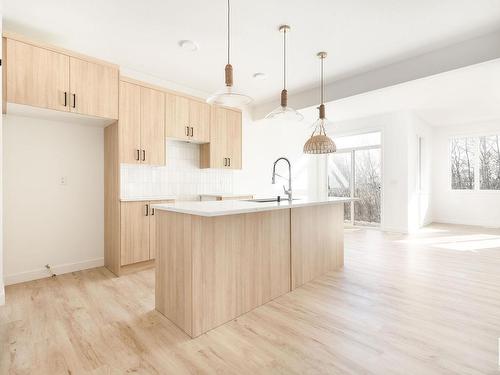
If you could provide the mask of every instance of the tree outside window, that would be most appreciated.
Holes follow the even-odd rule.
[[[474,189],[474,167],[475,159],[476,139],[468,137],[466,138],[455,138],[451,140],[451,181],[452,189],[459,190],[470,190]]]
[[[480,137],[479,146],[480,172],[480,189],[487,190],[500,190],[500,136],[496,135],[490,136]]]

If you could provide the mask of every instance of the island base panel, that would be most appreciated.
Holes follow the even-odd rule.
[[[206,217],[157,210],[156,309],[191,336],[195,337],[277,297],[290,291],[290,210],[285,209],[261,212],[212,217]]]
[[[343,267],[344,263],[344,208],[342,203],[337,205],[323,205],[295,208],[291,209],[291,258],[292,262],[291,277],[291,288],[292,290],[330,271],[337,270]]]

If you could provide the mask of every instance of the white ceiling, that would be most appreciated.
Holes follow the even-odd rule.
[[[275,0],[232,0],[233,32],[232,58],[236,85],[254,97],[257,102],[263,102],[278,94],[281,88],[281,34],[276,31],[279,24],[288,22],[292,27],[289,43],[289,88],[291,92],[309,88],[316,84],[318,77],[318,63],[314,53],[322,49],[330,53],[324,70],[328,81],[353,75],[484,34],[497,29],[500,24],[500,1],[495,0]],[[147,0],[143,1],[95,0],[76,1],[58,0],[4,0],[4,28],[46,42],[111,61],[133,70],[150,74],[175,83],[207,93],[217,90],[223,83],[223,71],[226,53],[225,30],[226,0],[182,0]],[[192,53],[178,48],[177,41],[190,38],[200,45],[199,51]],[[270,77],[264,81],[251,79],[254,72],[265,72]]]
[[[331,102],[326,104],[327,116],[331,122],[344,121],[399,111],[411,111],[432,126],[448,126],[500,119],[500,59],[487,62],[412,81]],[[304,115],[307,122],[312,122],[317,116],[317,108],[311,107],[301,111]]]

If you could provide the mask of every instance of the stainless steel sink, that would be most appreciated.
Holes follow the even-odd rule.
[[[273,197],[275,198],[262,198],[256,199],[246,200],[244,201],[260,203],[274,202],[278,202],[278,197]],[[286,202],[289,200],[286,198],[280,198],[279,202]],[[299,200],[299,198],[294,198],[291,200],[296,201],[294,200]]]

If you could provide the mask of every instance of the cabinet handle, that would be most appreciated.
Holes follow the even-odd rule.
[[[145,216],[149,216],[149,204],[146,204],[145,207]]]
[[[71,107],[76,108],[76,94],[74,93],[72,94],[73,98],[73,106]]]
[[[227,158],[224,158],[224,166],[227,166]]]
[[[142,161],[145,161],[146,159],[146,152],[143,148],[142,153]]]
[[[188,137],[190,133],[189,129],[189,126],[186,126],[186,134]]]
[[[190,136],[193,137],[194,133],[194,129],[193,131],[194,128],[193,127],[189,128],[191,129],[191,133]]]
[[[228,166],[231,166],[231,158],[228,158]]]
[[[67,92],[64,92],[64,107],[68,106],[67,105]]]
[[[138,148],[136,151],[137,153],[136,160],[139,161],[140,161],[140,151]]]
[[[151,208],[151,216],[154,216],[155,212],[155,209],[153,208]]]

